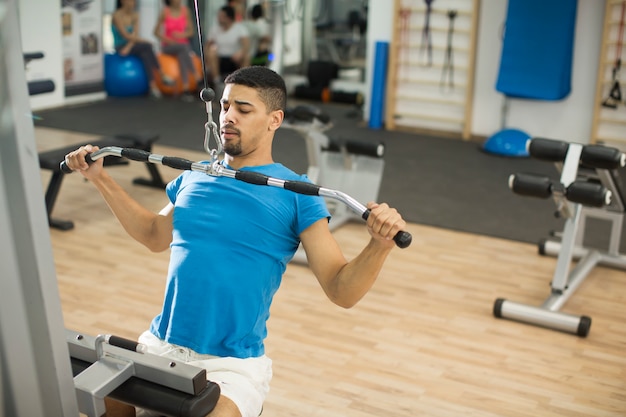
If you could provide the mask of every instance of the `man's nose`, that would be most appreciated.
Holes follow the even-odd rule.
[[[227,109],[222,111],[222,122],[226,123],[230,123],[234,124],[235,122],[235,113],[231,106]]]

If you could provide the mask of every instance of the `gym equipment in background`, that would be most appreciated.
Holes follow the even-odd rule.
[[[64,159],[66,155],[76,149],[77,145],[72,145],[61,148],[53,149],[48,151],[39,153],[39,160],[40,168],[52,171],[52,175],[48,184],[45,195],[45,199],[49,226],[64,231],[72,229],[74,225],[72,221],[56,219],[51,216],[65,174],[61,170],[59,166],[59,160]],[[158,140],[158,135],[150,134],[122,134],[111,137],[106,137],[91,143],[101,148],[108,146],[134,147],[147,151],[151,151],[153,143]],[[156,167],[151,164],[146,164],[150,175],[150,179],[137,178],[132,181],[135,184],[164,189],[166,185]],[[105,159],[105,164],[109,166],[127,164],[128,162],[119,158],[112,157]]]
[[[453,50],[454,52],[453,44],[454,26],[454,22],[458,14],[458,11],[454,9],[450,9],[447,13],[448,21],[448,27],[446,49],[442,71],[442,75],[440,83],[440,87],[444,89],[448,88],[450,90],[454,90],[454,67]]]
[[[106,412],[104,398],[107,397],[154,412],[159,415],[186,417],[204,417],[213,410],[220,396],[220,389],[217,384],[206,379],[206,370],[167,358],[145,353],[145,346],[133,341],[110,335],[99,335],[95,338],[66,329],[66,335],[79,410],[89,417],[100,417]]]
[[[423,25],[421,42],[420,47],[420,55],[427,54],[427,61],[422,65],[428,66],[428,67],[432,66],[432,36],[430,24],[430,20],[432,12],[432,4],[434,0],[424,0],[426,8],[425,16],[425,20]]]
[[[166,85],[159,76],[155,80],[160,91],[165,94],[172,95],[181,94],[185,92],[194,93],[202,87],[198,82],[194,73],[190,73],[187,77],[188,81],[187,85],[183,85],[179,64],[176,56],[160,53],[157,56],[161,69],[165,75],[169,76],[174,81],[174,85]],[[194,54],[192,60],[197,74],[203,74],[203,66],[199,57]]]
[[[311,181],[326,187],[345,190],[359,201],[377,201],[384,168],[384,158],[385,145],[381,142],[376,143],[354,140],[347,140],[343,141],[330,139],[324,132],[332,128],[330,117],[318,108],[313,106],[300,105],[287,110],[282,127],[298,132],[305,140],[308,162],[307,175]],[[360,219],[358,215],[348,210],[346,206],[337,204],[333,201],[327,200],[327,204],[332,217],[329,226],[332,231],[349,221]],[[295,262],[306,263],[306,257],[301,247],[293,258]]]
[[[500,65],[496,86],[496,90],[504,94],[501,116],[501,130],[487,139],[483,146],[485,152],[514,157],[526,157],[525,143],[531,136],[520,129],[506,128],[510,99],[515,98],[552,101],[564,99],[571,92],[571,79],[577,6],[577,0],[509,0],[504,32]]]
[[[550,295],[540,308],[512,302],[499,297],[495,302],[493,312],[496,317],[505,318],[571,333],[585,338],[590,330],[591,318],[558,312],[595,266],[603,266],[626,269],[626,256],[619,253],[624,213],[626,209],[626,189],[622,186],[618,171],[626,165],[626,155],[617,149],[600,145],[584,145],[540,138],[528,141],[528,152],[534,158],[555,163],[561,174],[559,182],[549,178],[531,174],[514,174],[509,179],[509,186],[517,194],[542,198],[553,197],[557,207],[556,215],[567,219],[559,241],[543,239],[539,244],[539,253],[543,255],[557,255],[556,268],[550,285],[551,289]],[[590,218],[611,222],[608,250],[584,247],[586,221]],[[573,268],[573,260],[578,260]]]
[[[377,41],[375,44],[375,50],[373,70],[373,78],[371,90],[370,111],[368,127],[374,129],[382,129],[384,122],[385,100],[389,50],[389,42]]]
[[[149,81],[145,72],[144,67],[140,59],[135,56],[123,56],[116,53],[112,54],[105,54],[104,59],[104,84],[105,90],[109,96],[118,97],[137,96],[147,94],[149,86]]]
[[[53,80],[49,79],[41,79],[37,80],[28,81],[28,90],[29,96],[32,96],[55,91],[55,85]],[[24,62],[24,66],[27,67],[31,60],[44,59],[44,54],[40,52],[35,52],[33,53],[23,53]]]
[[[337,79],[339,75],[339,65],[331,61],[310,61],[307,71],[308,84],[300,84],[295,87],[294,93],[294,97],[299,98],[313,100],[360,105],[363,103],[363,95],[357,92],[349,92],[337,90],[331,90],[330,86],[333,79]]]

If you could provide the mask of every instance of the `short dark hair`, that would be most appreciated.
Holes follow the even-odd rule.
[[[263,7],[259,4],[255,4],[251,9],[250,14],[252,18],[252,19],[257,20],[258,18],[262,18],[264,14]]]
[[[234,21],[235,19],[235,9],[231,6],[230,6],[227,5],[220,8],[220,11],[224,12],[225,14],[229,19]]]
[[[225,80],[225,84],[234,84],[246,86],[256,89],[269,111],[282,110],[284,111],[286,107],[286,86],[283,78],[278,74],[269,68],[261,66],[252,66],[239,69],[227,76]]]

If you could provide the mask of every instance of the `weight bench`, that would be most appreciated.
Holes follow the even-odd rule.
[[[74,226],[73,221],[54,219],[51,215],[65,174],[60,170],[60,164],[64,159],[67,154],[78,148],[77,144],[64,147],[39,153],[39,158],[40,168],[52,171],[52,175],[48,184],[45,195],[45,200],[48,218],[49,226],[55,228],[62,230],[71,230]],[[108,146],[117,146],[127,148],[135,148],[151,152],[153,143],[158,140],[158,135],[145,133],[146,134],[122,134],[110,137],[106,137],[90,143],[101,148]],[[137,178],[133,180],[133,184],[148,186],[162,189],[166,186],[156,166],[147,162],[146,165],[150,175],[150,179],[142,178]],[[104,161],[105,166],[127,165],[128,161],[112,156],[107,156]]]
[[[220,396],[220,386],[206,379],[206,370],[181,362],[142,352],[145,347],[133,341],[113,336],[101,336],[93,337],[65,329],[77,397],[80,412],[90,417],[100,417],[105,411],[104,397],[107,397],[166,416],[177,417],[204,417],[213,410]]]
[[[495,301],[493,312],[496,317],[505,318],[576,334],[582,337],[587,337],[591,324],[591,318],[587,316],[578,316],[562,313],[558,311],[575,291],[593,268],[599,265],[626,270],[626,256],[619,253],[624,213],[626,209],[626,189],[622,186],[618,170],[626,165],[626,155],[617,149],[598,145],[584,145],[546,139],[538,138],[529,140],[527,146],[530,156],[538,159],[555,163],[561,174],[560,181],[554,181],[547,177],[530,174],[514,174],[509,179],[509,186],[517,194],[542,198],[553,197],[557,207],[556,215],[566,219],[563,231],[560,235],[560,240],[546,239],[539,242],[539,254],[557,256],[557,262],[551,285],[551,294],[540,308],[516,303],[500,298]],[[607,251],[584,247],[584,236],[587,217],[610,222],[611,229]]]

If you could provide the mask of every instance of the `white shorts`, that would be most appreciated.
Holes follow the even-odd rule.
[[[199,354],[188,348],[168,343],[158,338],[149,331],[145,331],[139,338],[137,342],[145,344],[149,353],[177,360],[207,370],[207,379],[218,384],[221,390],[221,394],[234,402],[239,409],[243,417],[258,417],[262,410],[262,406],[269,391],[269,386],[272,376],[272,360],[265,355],[251,358],[218,357],[210,355]]]

